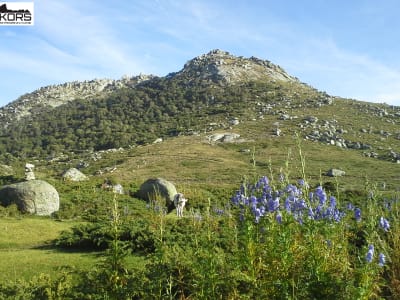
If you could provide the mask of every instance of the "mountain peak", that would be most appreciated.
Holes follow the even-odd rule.
[[[279,66],[274,64],[267,60],[263,60],[255,57],[245,58],[241,56],[238,57],[233,55],[226,51],[216,49],[194,58],[186,63],[181,71],[173,75],[176,76],[186,76],[190,78],[199,78],[214,81],[212,82],[221,81],[228,83],[232,83],[244,81],[259,80],[265,79],[269,80],[298,81],[298,79],[288,74]]]

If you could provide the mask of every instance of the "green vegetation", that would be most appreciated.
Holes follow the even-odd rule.
[[[299,82],[282,82],[278,80],[244,81],[229,85],[217,77],[199,77],[196,70],[153,79],[97,99],[74,100],[55,109],[38,107],[38,113],[10,124],[0,132],[0,160],[3,164],[0,179],[2,185],[21,180],[26,161],[35,163],[35,175],[55,186],[60,195],[60,210],[47,219],[19,214],[15,205],[0,208],[0,252],[4,260],[0,267],[0,299],[383,299],[398,299],[400,295],[400,234],[398,189],[400,184],[397,162],[400,158],[399,108],[331,97]],[[174,211],[167,215],[161,198],[148,204],[131,196],[146,179],[161,177],[173,182],[188,199],[184,218],[177,218]],[[89,181],[75,183],[61,180],[62,171],[79,165]],[[233,143],[211,141],[210,134],[231,132],[241,136]],[[122,185],[127,193],[118,196],[101,188],[105,180]],[[346,176],[333,178],[325,175],[330,168],[345,170]],[[360,145],[353,148],[335,145],[340,141]],[[236,126],[229,123],[234,117],[240,122]],[[151,143],[158,137],[164,138],[161,143]]]
[[[3,157],[9,160],[11,154],[16,157],[41,157],[56,156],[61,153],[80,152],[92,149],[97,150],[124,147],[152,142],[159,137],[169,137],[196,131],[210,130],[209,123],[228,124],[226,120],[233,116],[245,118],[254,113],[254,104],[259,101],[280,107],[279,101],[294,86],[285,86],[285,83],[263,82],[250,82],[243,85],[236,85],[223,87],[216,84],[194,83],[190,85],[185,84],[184,78],[156,78],[133,89],[123,89],[105,98],[73,101],[54,109],[43,109],[40,113],[13,123],[3,130],[0,137],[1,143],[0,149],[2,153],[9,153]],[[305,105],[312,105],[316,100],[325,97],[313,89],[297,84],[296,88],[299,92],[297,102],[301,102],[304,97],[310,96]]]
[[[80,210],[93,199],[97,204],[78,220],[64,221],[33,217],[6,218],[2,220],[1,252],[9,260],[2,268],[3,278],[0,285],[0,296],[5,299],[176,299],[184,298],[209,299],[395,299],[399,296],[397,279],[400,271],[399,232],[399,200],[395,194],[387,197],[378,191],[374,185],[366,185],[364,192],[350,194],[342,192],[340,185],[333,185],[330,192],[320,187],[311,186],[296,174],[307,173],[303,151],[299,159],[300,166],[298,171],[289,156],[276,174],[273,170],[268,176],[260,177],[250,168],[241,174],[246,178],[233,189],[208,187],[211,198],[202,202],[194,200],[180,219],[172,212],[167,216],[159,198],[150,206],[136,199],[95,189],[86,189],[90,184],[70,184],[66,187],[77,191],[77,195],[86,199],[76,203],[76,208],[65,208],[66,215],[73,215],[72,210]],[[205,197],[193,187],[186,187],[187,194]],[[64,216],[61,210],[57,218]]]

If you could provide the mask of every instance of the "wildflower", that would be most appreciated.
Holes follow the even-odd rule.
[[[336,205],[336,198],[334,196],[330,196],[330,207],[334,208]]]
[[[252,196],[250,197],[251,205],[252,208],[256,207],[257,203],[257,198],[254,196]]]
[[[354,212],[354,216],[357,222],[360,222],[361,220],[361,209],[359,208],[355,208]]]
[[[337,209],[334,209],[333,214],[333,218],[336,222],[340,222],[341,219],[344,215],[345,214],[341,212]]]
[[[285,206],[285,210],[289,213],[291,212],[291,205],[290,200],[288,197],[285,201],[285,205],[283,206]]]
[[[321,186],[318,186],[315,191],[315,194],[319,199],[321,205],[324,205],[327,199],[327,196],[325,192]]]
[[[272,198],[269,202],[268,200],[268,210],[271,212],[276,211],[278,209],[279,205],[279,199],[280,201],[279,197],[276,197],[273,201]]]
[[[276,215],[276,220],[280,225],[282,222],[282,216],[280,212],[279,211]]]
[[[383,217],[381,217],[380,220],[380,225],[386,232],[389,231],[390,227],[390,225],[388,221],[388,220]]]
[[[256,208],[254,211],[255,219],[256,223],[258,223],[261,216],[262,216],[261,212],[259,208]]]
[[[323,217],[323,207],[319,204],[315,209],[315,214],[314,219],[317,220]]]
[[[308,187],[309,189],[309,186],[307,182],[303,179],[299,179],[298,182],[298,184],[302,187],[307,189]]]
[[[315,219],[314,213],[312,208],[310,207],[308,210],[308,215],[310,219]]]
[[[385,265],[386,259],[385,255],[382,253],[380,253],[379,256],[379,266],[383,267]]]
[[[323,215],[323,217],[327,219],[331,219],[333,217],[334,211],[331,207],[328,207]]]
[[[367,254],[366,255],[366,261],[369,263],[371,263],[373,259],[374,251],[374,247],[373,245],[369,245]]]
[[[347,205],[347,209],[352,211],[353,209],[354,211],[354,207],[353,204],[349,202]]]
[[[260,178],[259,183],[261,186],[267,186],[269,185],[269,181],[267,177],[265,176],[264,176]]]
[[[296,209],[298,210],[302,210],[307,208],[307,205],[304,199],[299,199],[301,200],[297,201],[296,205]]]

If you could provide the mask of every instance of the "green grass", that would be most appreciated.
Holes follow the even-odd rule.
[[[0,269],[0,282],[16,281],[19,279],[29,280],[33,277],[42,273],[47,274],[54,275],[58,273],[60,268],[64,266],[80,268],[88,270],[99,260],[95,253],[62,252],[56,250],[40,249],[23,249],[13,248],[15,249],[0,250],[0,254],[2,258],[2,263]]]
[[[49,243],[58,236],[61,231],[71,228],[77,222],[58,222],[48,218],[27,217],[21,218],[0,218],[0,254],[2,263],[0,265],[0,282],[21,279],[29,279],[41,273],[53,274],[57,272],[58,268],[66,265],[79,267],[87,269],[94,265],[98,259],[97,253],[84,253],[64,252],[49,248]]]

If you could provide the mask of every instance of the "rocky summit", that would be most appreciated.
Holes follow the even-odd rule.
[[[299,81],[294,77],[289,75],[279,66],[274,64],[267,60],[262,60],[255,57],[246,58],[234,56],[228,52],[216,49],[209,52],[209,53],[201,55],[187,62],[182,70],[177,73],[173,73],[168,76],[174,76],[191,79],[200,78],[204,80],[208,80],[214,82],[222,81],[224,83],[231,83],[244,82],[252,80],[266,80]]]

